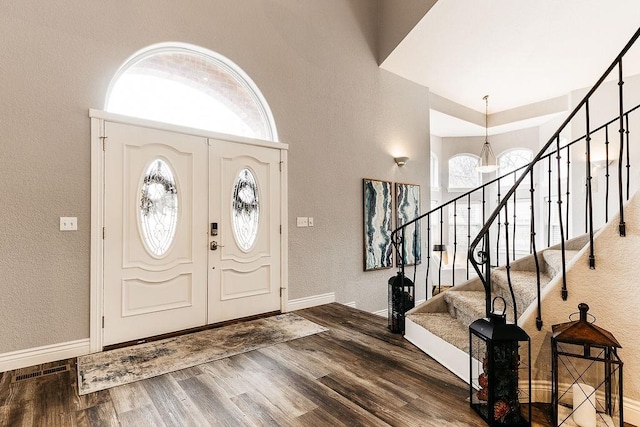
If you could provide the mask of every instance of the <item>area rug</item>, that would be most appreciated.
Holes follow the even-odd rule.
[[[293,313],[279,315],[235,324],[223,327],[124,348],[78,357],[78,394],[82,395],[149,378],[280,343],[326,331],[327,329]]]

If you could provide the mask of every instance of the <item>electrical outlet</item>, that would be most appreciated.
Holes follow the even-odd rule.
[[[297,217],[297,227],[308,227],[308,217]]]
[[[77,217],[60,217],[60,231],[76,231],[77,229]]]
[[[314,225],[314,218],[312,217],[308,217],[308,225],[309,227],[313,227]]]

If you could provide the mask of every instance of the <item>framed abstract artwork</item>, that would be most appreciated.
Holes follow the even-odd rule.
[[[395,185],[395,196],[396,220],[397,228],[411,221],[420,216],[420,185],[397,183]],[[405,265],[415,265],[421,263],[421,248],[420,221],[417,221],[406,228],[404,235],[404,240],[402,250],[402,254]]]
[[[391,182],[369,179],[363,179],[364,228],[364,271],[389,268],[393,267],[393,246],[391,240],[391,234],[393,230],[392,220],[393,204],[393,191]]]

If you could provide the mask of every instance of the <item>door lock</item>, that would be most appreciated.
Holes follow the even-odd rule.
[[[218,244],[217,241],[211,241],[210,244],[210,250],[214,251],[218,249],[220,247],[225,247],[223,246]]]

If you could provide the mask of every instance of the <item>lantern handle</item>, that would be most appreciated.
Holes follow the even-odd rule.
[[[588,318],[586,321],[591,324],[595,323],[597,319],[596,318],[595,316],[590,313],[586,313],[586,315]],[[569,315],[569,319],[570,321],[574,321],[574,316],[582,314],[579,312],[574,312]]]
[[[495,304],[496,300],[501,299],[503,304],[502,313],[498,314],[500,315],[498,316],[505,317],[506,310],[507,306],[506,302],[504,298],[500,296],[497,296],[493,298],[491,306],[491,311],[493,314],[497,314],[499,313],[495,313]]]

